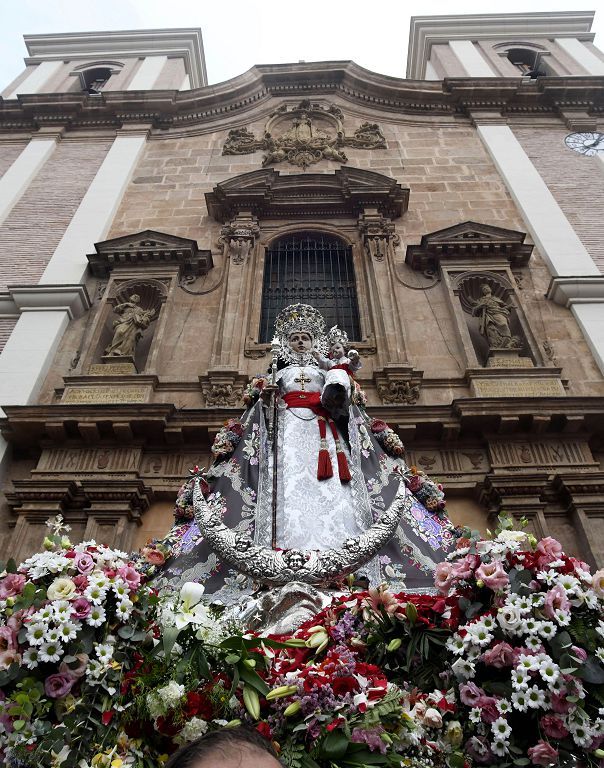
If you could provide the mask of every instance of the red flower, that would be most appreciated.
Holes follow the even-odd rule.
[[[256,729],[264,738],[270,741],[272,740],[272,732],[270,727],[267,722],[262,721],[257,724]]]
[[[389,429],[388,424],[381,420],[377,419],[373,419],[371,423],[371,431],[374,433],[379,433],[388,429]]]
[[[110,710],[102,713],[102,721],[103,725],[108,726],[111,721],[113,717],[114,713],[114,712]]]
[[[229,420],[226,425],[228,430],[239,436],[243,435],[243,427],[239,421],[233,420]]]
[[[187,693],[187,699],[185,705],[184,703],[183,712],[187,719],[197,716],[207,720],[211,720],[213,715],[213,711],[211,703],[207,698],[195,691],[191,691]]]
[[[341,717],[338,717],[329,724],[326,726],[326,730],[329,732],[333,731],[341,725],[345,723],[345,718]]]
[[[342,696],[348,693],[359,690],[359,685],[357,680],[351,676],[347,676],[334,679],[331,685],[333,691],[336,696]]]
[[[64,556],[71,559],[75,558],[76,554],[77,553],[73,550],[70,550],[66,552]]]

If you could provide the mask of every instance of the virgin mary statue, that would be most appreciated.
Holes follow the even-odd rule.
[[[254,379],[246,394],[247,409],[240,420],[230,420],[217,436],[213,446],[214,462],[205,476],[199,473],[183,486],[177,499],[175,524],[166,538],[149,544],[141,553],[159,586],[177,589],[183,582],[201,582],[214,601],[229,606],[249,599],[263,585],[262,573],[249,574],[244,557],[239,568],[221,555],[210,536],[203,535],[199,509],[199,483],[205,499],[202,504],[216,513],[214,524],[230,531],[251,550],[286,554],[292,551],[306,559],[353,542],[396,508],[394,527],[380,550],[359,565],[354,578],[375,586],[387,581],[394,590],[431,591],[435,566],[444,558],[453,540],[453,529],[445,514],[441,487],[405,464],[400,438],[383,422],[370,418],[364,409],[362,395],[347,366],[339,364],[326,371],[319,364],[327,345],[324,320],[318,311],[309,305],[296,304],[287,307],[277,316],[273,349],[279,363],[273,377]]]

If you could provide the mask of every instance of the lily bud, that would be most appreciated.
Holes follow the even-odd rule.
[[[286,708],[282,714],[286,717],[291,717],[297,714],[301,709],[301,705],[300,701],[295,701]]]
[[[392,652],[396,651],[401,647],[402,643],[402,642],[401,638],[394,638],[389,642],[387,646],[387,650],[388,652]]]
[[[329,641],[329,637],[327,633],[324,628],[320,628],[311,635],[306,642],[306,646],[310,648],[314,648],[319,649],[320,646],[325,647]]]
[[[243,660],[244,665],[251,669],[254,669],[256,665],[256,661],[253,659],[247,658]]]
[[[267,701],[270,701],[289,696],[297,692],[297,686],[293,685],[283,685],[285,686],[280,686],[270,691],[265,697]]]
[[[260,717],[260,706],[259,697],[257,691],[249,685],[245,685],[243,692],[243,699],[246,710],[254,720],[258,720]]]
[[[284,643],[288,647],[306,647],[306,640],[302,638],[290,638]]]
[[[234,719],[230,721],[223,727],[228,728],[233,728],[238,727],[242,725],[242,721],[239,719]]]

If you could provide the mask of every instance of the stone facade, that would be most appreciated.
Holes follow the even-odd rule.
[[[478,123],[509,125],[593,261],[602,268],[602,223],[585,202],[604,183],[600,166],[564,147],[569,121],[556,100],[561,86],[547,78],[527,93],[521,78],[435,82],[392,80],[347,64],[262,66],[226,85],[183,93],[148,93],[144,103],[120,91],[93,103],[82,95],[34,97],[40,114],[70,118],[64,136],[0,228],[1,278],[9,288],[0,317],[0,334],[10,333],[23,294],[11,286],[32,283],[47,302],[50,288],[41,272],[65,248],[59,242],[102,169],[115,134],[132,125],[145,140],[101,233],[71,257],[90,264],[84,278],[89,303],[71,312],[34,395],[28,401],[3,403],[2,435],[12,448],[0,510],[3,551],[19,558],[39,546],[48,516],[63,513],[79,536],[96,536],[127,549],[169,529],[171,502],[190,465],[207,465],[212,438],[226,419],[239,414],[244,383],[268,367],[267,345],[258,341],[265,251],[283,234],[311,231],[339,236],[352,251],[362,336],[354,341],[364,363],[359,375],[372,415],[390,422],[407,445],[409,460],[446,484],[453,521],[485,529],[501,509],[526,517],[535,533],[556,535],[568,550],[604,566],[604,378],[583,327],[569,308],[546,297],[552,278],[549,256],[529,232],[524,214],[479,134]],[[515,347],[503,350],[481,336],[474,309],[483,286],[508,309]],[[25,101],[0,103],[0,121],[21,120],[18,137],[6,129],[0,137],[0,161],[7,169],[36,127]],[[107,358],[116,318],[127,303],[149,315],[131,356]],[[284,137],[302,112],[313,120],[315,145],[305,144],[303,163],[260,136]],[[583,109],[600,132],[604,87],[592,84]],[[377,149],[357,139],[366,123],[382,138]],[[180,72],[162,71],[164,88],[174,88]],[[527,111],[539,116],[538,129],[527,128]],[[230,141],[242,153],[223,154]],[[258,149],[248,152],[244,142],[258,142]]]

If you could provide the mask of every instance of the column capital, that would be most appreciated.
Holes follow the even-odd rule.
[[[546,298],[551,300],[555,303],[568,308],[576,304],[587,303],[591,304],[598,303],[604,303],[604,275],[600,276],[562,277],[556,277],[552,278],[546,294]]]
[[[45,311],[54,310],[67,312],[70,319],[74,319],[83,315],[91,306],[91,301],[85,285],[52,285],[44,284],[35,286],[25,285],[16,285],[8,286],[7,293],[15,308],[15,312],[6,312],[6,314],[17,314],[28,311]],[[6,294],[0,294],[0,307],[9,309],[10,305]]]

